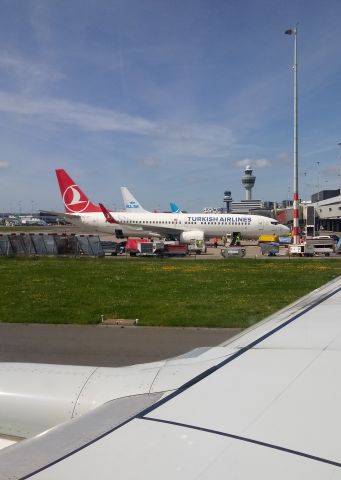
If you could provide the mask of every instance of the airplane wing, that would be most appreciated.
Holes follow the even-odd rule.
[[[179,235],[183,230],[172,228],[171,226],[157,225],[151,225],[145,224],[147,225],[139,225],[140,228],[144,231],[151,231],[151,230],[158,234],[162,236],[173,235]],[[123,223],[124,225],[128,226],[132,225],[128,223]]]
[[[45,210],[43,211],[45,215],[57,216],[71,221],[77,219],[81,219],[81,216],[76,214],[72,214],[65,212],[47,211]]]
[[[125,225],[134,230],[138,230],[139,232],[143,231],[151,233],[155,233],[155,235],[164,234],[170,234],[174,233],[175,234],[180,232],[175,229],[160,227],[156,225],[142,225],[130,224],[124,217],[120,217],[120,221],[116,220],[111,212],[101,203],[98,204],[107,222],[111,224],[116,224],[120,223],[121,225]]]
[[[340,375],[341,351],[341,277],[328,284],[220,346],[220,358],[212,365],[196,374],[181,386],[168,393],[170,376],[175,381],[178,372],[171,370],[168,376],[158,375],[146,393],[105,403],[75,420],[63,424],[39,436],[9,447],[0,452],[0,479],[16,478],[42,480],[78,479],[87,480],[131,479],[244,480],[249,478],[263,480],[341,479],[341,379]],[[214,348],[201,354],[212,354]]]

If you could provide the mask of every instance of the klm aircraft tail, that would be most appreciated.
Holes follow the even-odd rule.
[[[137,213],[140,212],[140,213],[147,212],[141,205],[128,189],[127,187],[121,187],[121,191],[123,199],[124,204],[124,208],[128,211],[132,211]]]

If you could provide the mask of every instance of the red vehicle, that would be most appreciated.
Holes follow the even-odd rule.
[[[138,252],[139,254],[138,244],[141,243],[150,243],[151,241],[150,239],[132,238],[128,238],[125,249],[127,253],[129,253],[130,256],[136,256]]]
[[[184,256],[187,254],[188,250],[188,245],[186,244],[165,244],[164,247],[163,255],[166,256]]]

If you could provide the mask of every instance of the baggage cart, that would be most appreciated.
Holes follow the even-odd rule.
[[[279,253],[279,243],[272,242],[270,243],[260,243],[261,253],[263,255],[274,256]]]
[[[240,258],[244,257],[246,253],[246,249],[242,247],[229,247],[227,248],[222,248],[221,250],[221,254],[223,257],[224,258]]]

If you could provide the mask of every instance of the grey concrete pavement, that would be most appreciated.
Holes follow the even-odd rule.
[[[15,324],[1,323],[0,328],[0,362],[26,362],[102,366],[121,366],[156,361],[182,354],[194,348],[204,346],[214,346],[237,334],[241,329],[215,329],[139,327],[65,325]]]

